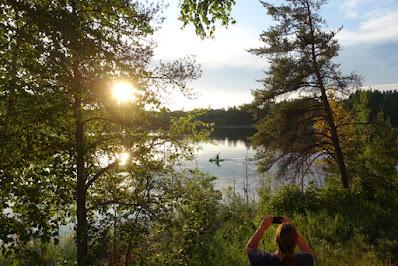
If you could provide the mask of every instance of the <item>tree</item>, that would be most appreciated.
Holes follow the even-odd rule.
[[[57,208],[70,202],[71,198],[67,184],[60,186],[62,182],[58,177],[63,175],[66,170],[66,165],[62,163],[62,157],[68,152],[58,153],[56,157],[51,149],[60,144],[58,136],[63,134],[63,130],[59,121],[53,119],[57,114],[62,113],[62,109],[54,110],[49,98],[41,97],[49,87],[42,86],[42,81],[51,78],[51,73],[46,70],[40,61],[43,45],[38,28],[21,8],[22,4],[14,1],[2,1],[0,5],[1,12],[0,25],[1,30],[0,39],[0,159],[0,207],[2,211],[0,215],[2,246],[20,248],[33,237],[47,241],[52,237],[56,241],[60,219],[65,213]],[[50,128],[49,123],[58,124],[58,128]],[[54,164],[58,164],[59,168],[50,170]],[[47,120],[48,124],[38,122]]]
[[[250,50],[255,54],[261,56],[268,56],[270,63],[270,68],[267,72],[267,77],[263,80],[264,88],[254,91],[255,104],[261,105],[265,102],[276,100],[289,96],[298,97],[310,97],[322,103],[321,115],[328,125],[334,151],[330,155],[334,160],[339,170],[342,184],[344,188],[349,188],[349,178],[340,140],[337,131],[335,118],[330,106],[327,90],[332,90],[344,95],[354,87],[359,86],[359,78],[354,74],[342,75],[337,64],[332,61],[333,57],[337,56],[340,48],[335,38],[336,32],[321,29],[325,21],[319,15],[320,8],[325,0],[294,0],[278,6],[263,2],[269,14],[278,22],[260,35],[266,46],[261,48]]]
[[[397,187],[397,177],[396,166],[398,162],[397,135],[392,128],[389,119],[385,119],[383,113],[379,112],[376,119],[373,116],[372,111],[369,107],[369,92],[362,91],[358,91],[355,96],[353,103],[353,110],[358,122],[354,125],[355,131],[352,135],[352,142],[360,143],[349,155],[349,163],[355,179],[354,180],[356,184],[368,199],[387,204],[391,193]]]
[[[25,111],[28,124],[40,129],[36,139],[27,142],[33,150],[28,159],[23,158],[23,170],[18,170],[20,165],[9,166],[7,172],[0,171],[5,181],[14,181],[1,192],[5,194],[14,189],[18,190],[24,185],[36,189],[19,191],[24,195],[36,191],[34,195],[41,195],[34,203],[44,198],[42,206],[47,215],[38,227],[39,231],[46,231],[52,217],[65,221],[65,217],[75,214],[77,235],[78,265],[87,265],[89,256],[89,236],[90,230],[89,217],[95,213],[93,202],[107,185],[99,181],[108,175],[117,175],[120,171],[121,154],[126,153],[135,159],[147,156],[157,156],[155,150],[171,142],[169,162],[193,152],[189,144],[196,138],[191,135],[201,123],[193,123],[191,118],[179,121],[174,128],[180,134],[173,134],[169,131],[152,127],[151,109],[159,113],[161,109],[158,94],[171,87],[187,92],[186,80],[197,78],[201,74],[193,60],[189,59],[155,65],[151,63],[153,44],[149,37],[154,31],[154,26],[160,18],[156,15],[161,6],[114,0],[105,2],[68,1],[60,2],[27,2],[5,1],[1,4],[7,16],[2,22],[5,27],[17,25],[19,29],[33,29],[25,35],[27,41],[22,43],[30,49],[15,50],[20,35],[10,30],[7,36],[1,36],[5,43],[7,56],[14,51],[21,52],[17,61],[6,62],[4,72],[16,66],[16,62],[36,62],[19,70],[12,80],[21,84],[19,92],[34,100],[28,101],[14,94],[14,86],[2,87],[10,107],[30,108]],[[136,100],[120,104],[113,98],[110,89],[117,80],[136,86]],[[28,206],[21,200],[22,194],[14,195],[1,202],[3,207],[11,206],[16,217]],[[19,173],[31,168],[35,169],[35,179],[25,184],[23,180],[26,175],[22,175],[21,180],[13,180],[11,173]],[[17,147],[18,139],[4,138],[5,142],[9,147],[4,154]],[[18,114],[22,109],[9,112],[8,106],[2,116],[8,121],[9,114]],[[9,135],[8,122],[7,127],[2,129],[2,136]],[[64,211],[59,218],[51,208]],[[27,231],[37,228],[33,225],[24,225]],[[20,131],[19,120],[11,126]],[[28,115],[35,110],[40,110],[39,114]],[[19,131],[23,140],[28,136]],[[7,102],[2,100],[2,106],[7,106]],[[45,151],[39,157],[37,151]],[[44,179],[46,186],[40,185]],[[22,210],[13,206],[23,206]],[[31,234],[24,238],[27,242]]]
[[[221,197],[221,193],[214,189],[214,183],[215,177],[210,177],[203,174],[196,170],[188,170],[190,171],[174,175],[173,186],[176,195],[174,203],[173,213],[169,217],[169,223],[155,223],[153,232],[148,240],[153,243],[149,252],[143,259],[143,264],[153,265],[157,264],[174,265],[199,265],[208,264],[215,261],[216,253],[214,247],[214,235],[217,228],[217,218],[219,203]]]
[[[336,130],[344,156],[347,157],[346,164],[351,174],[352,172],[349,160],[362,144],[357,137],[357,132],[355,128],[361,123],[351,111],[347,110],[342,101],[338,101],[332,91],[329,91],[328,95],[330,107],[334,118]],[[324,143],[322,146],[318,147],[318,151],[328,150],[331,155],[333,150],[332,133],[328,124],[323,118],[316,120],[313,125],[314,131],[320,141]],[[328,172],[333,173],[338,173],[338,170],[333,162],[333,159],[329,157],[322,158],[322,160],[328,169]]]
[[[227,26],[230,24],[234,24],[235,22],[231,15],[232,8],[235,4],[235,0],[225,0],[221,1],[215,0],[180,0],[180,15],[179,19],[183,22],[183,27],[187,26],[189,23],[193,24],[197,35],[201,37],[201,38],[212,37],[214,36],[215,28],[215,24],[219,21],[222,26]]]
[[[285,179],[294,182],[301,177],[309,172],[312,162],[323,156],[327,156],[330,150],[325,148],[328,141],[319,137],[322,133],[314,131],[314,125],[320,118],[318,114],[322,108],[321,104],[311,98],[302,98],[293,100],[280,102],[272,105],[271,112],[261,121],[257,125],[258,132],[252,138],[257,152],[256,157],[260,159],[259,164],[259,170],[264,172],[270,169],[273,165],[277,164],[277,177]]]
[[[384,118],[385,120],[389,119],[393,127],[398,127],[398,91],[383,91],[383,92],[375,90],[373,91],[360,91],[360,90],[350,96],[348,100],[347,98],[347,103],[348,107],[352,109],[354,102],[358,100],[365,95],[362,94],[367,94],[368,99],[367,104],[369,109],[370,113],[369,121],[376,121],[380,112],[384,113]]]

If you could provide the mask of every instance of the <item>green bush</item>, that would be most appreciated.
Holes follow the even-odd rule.
[[[71,234],[62,238],[58,244],[50,243],[43,243],[39,241],[33,241],[27,246],[23,249],[19,250],[16,252],[11,252],[0,255],[0,266],[15,266],[19,265],[40,266],[53,266],[57,265],[68,266],[77,265],[76,260],[76,249],[74,240]]]
[[[319,257],[322,265],[330,265],[324,257],[328,250],[341,255],[342,260],[350,252],[358,258],[354,264],[347,260],[342,261],[342,265],[376,265],[386,261],[390,261],[394,254],[398,254],[398,228],[395,223],[398,219],[398,214],[396,200],[397,196],[391,191],[391,200],[388,204],[384,201],[370,200],[359,190],[348,191],[332,184],[318,189],[311,187],[302,192],[298,186],[289,185],[281,188],[273,194],[260,199],[261,205],[258,210],[263,213],[271,213],[275,215],[286,215],[297,225],[316,250],[319,249]],[[364,262],[371,264],[360,264],[362,257]],[[265,194],[260,192],[260,197]]]

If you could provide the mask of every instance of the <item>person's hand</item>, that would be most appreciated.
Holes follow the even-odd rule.
[[[284,216],[283,217],[283,221],[282,219],[283,223],[287,223],[291,224],[291,222],[288,217]]]
[[[273,217],[274,216],[268,215],[264,217],[261,223],[261,226],[267,228],[271,226],[272,225]]]

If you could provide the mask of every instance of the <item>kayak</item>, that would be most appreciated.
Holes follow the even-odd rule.
[[[209,159],[209,162],[221,162],[225,161],[225,159]]]

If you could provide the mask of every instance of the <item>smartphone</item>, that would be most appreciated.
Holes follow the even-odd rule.
[[[283,223],[283,217],[279,216],[275,216],[277,217],[273,217],[273,219],[272,223],[275,224],[279,224]]]

